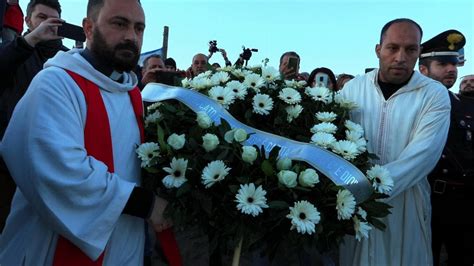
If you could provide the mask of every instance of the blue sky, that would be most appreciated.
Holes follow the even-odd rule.
[[[270,59],[269,65],[278,67],[280,55],[286,51],[295,50],[301,57],[301,71],[309,72],[315,68],[324,66],[330,68],[336,73],[363,74],[365,68],[379,66],[374,50],[379,40],[380,31],[384,24],[393,19],[403,17],[411,18],[420,24],[424,31],[423,42],[445,30],[457,29],[466,36],[465,54],[467,61],[464,67],[459,68],[459,77],[474,73],[474,0],[398,0],[394,1],[372,0],[292,0],[229,0],[141,0],[146,16],[146,27],[142,53],[162,46],[164,25],[169,26],[168,55],[176,60],[179,68],[184,69],[190,66],[193,55],[199,52],[207,53],[209,40],[217,40],[218,48],[223,48],[227,51],[229,59],[234,62],[242,51],[242,45],[260,50],[251,57],[249,65],[260,64],[264,58]],[[68,22],[80,25],[86,11],[87,0],[60,0],[63,11],[62,17]],[[215,54],[209,62],[224,63],[220,54]],[[19,0],[25,11],[27,0]],[[454,92],[458,90],[458,83],[453,88]]]

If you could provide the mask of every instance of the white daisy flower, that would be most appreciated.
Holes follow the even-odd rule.
[[[316,132],[311,138],[311,143],[313,143],[322,148],[326,149],[330,147],[336,142],[336,138],[331,134],[322,132]]]
[[[173,133],[167,138],[167,142],[174,150],[178,150],[184,147],[185,141],[185,134],[177,135],[179,134]]]
[[[312,133],[322,132],[332,134],[336,133],[337,129],[337,126],[332,123],[328,122],[323,122],[313,126],[310,130],[311,134]]]
[[[319,183],[319,176],[315,170],[313,169],[309,168],[302,171],[300,172],[298,177],[298,181],[301,186],[304,187],[313,187],[316,185],[315,184]]]
[[[353,122],[354,121],[348,120],[345,121],[345,126],[349,131],[358,132],[356,133],[361,135],[359,136],[363,136],[364,135],[364,131],[361,125]]]
[[[290,123],[300,115],[303,109],[303,108],[301,105],[297,104],[298,105],[287,106],[285,109],[287,113],[287,121]]]
[[[358,217],[354,215],[353,220],[354,224],[355,238],[359,241],[363,240],[361,239],[363,238],[368,239],[369,235],[369,231],[373,228],[366,222],[360,221]]]
[[[150,142],[146,142],[148,143],[143,143],[137,147],[136,151],[138,155],[138,156],[141,160],[141,167],[152,167],[151,160],[159,156],[159,145],[156,143]]]
[[[218,161],[213,161],[208,164],[204,169],[201,178],[202,183],[205,185],[205,188],[209,188],[217,182],[222,180],[228,175],[231,168],[228,168],[222,160],[216,160]]]
[[[222,87],[223,86],[217,86],[213,87],[208,91],[209,97],[220,103],[223,107],[227,109],[234,101],[234,94],[230,89]]]
[[[265,85],[265,81],[260,75],[253,73],[246,75],[244,80],[243,85],[247,88],[252,89],[257,93],[259,92],[261,87]]]
[[[272,99],[269,95],[265,94],[256,94],[253,98],[253,112],[262,115],[268,115],[273,108],[273,103],[274,103]]]
[[[157,123],[160,119],[162,116],[162,115],[157,109],[156,111],[148,115],[147,116],[145,119],[145,125],[147,126],[152,123]]]
[[[210,70],[208,70],[204,72],[197,75],[196,78],[208,78],[212,75],[212,71]]]
[[[249,74],[248,70],[237,68],[238,69],[234,69],[230,72],[235,76],[241,78],[245,77],[248,73]]]
[[[169,167],[164,167],[163,170],[167,172],[169,175],[167,175],[163,180],[162,178],[162,182],[166,188],[178,188],[184,183],[187,181],[185,175],[187,168],[188,160],[182,159],[183,158],[177,159],[173,157]]]
[[[385,168],[379,165],[374,165],[372,168],[367,171],[367,175],[368,177],[372,182],[372,184],[374,188],[377,192],[389,195],[393,188],[394,183],[392,178],[390,175],[389,171]]]
[[[350,218],[351,218],[352,214],[354,213],[356,204],[355,199],[351,192],[347,189],[343,189],[338,191],[337,196],[337,205],[336,207],[338,215],[338,220],[346,220]]]
[[[316,117],[319,121],[324,122],[330,122],[334,121],[337,117],[337,115],[335,113],[331,112],[318,112],[317,114],[316,112]]]
[[[298,233],[303,234],[307,234],[311,235],[311,234],[315,233],[315,226],[319,223],[320,219],[320,213],[314,205],[307,201],[303,200],[295,203],[293,207],[290,207],[290,212],[287,216],[287,218],[291,219],[291,230],[296,229]]]
[[[190,87],[195,90],[201,90],[206,89],[212,86],[211,81],[206,77],[196,77],[190,81]]]
[[[230,89],[234,94],[234,97],[237,99],[243,100],[247,94],[247,90],[245,86],[240,82],[236,80],[232,80],[226,84],[226,88]]]
[[[360,207],[358,207],[358,209],[357,214],[361,216],[362,218],[362,219],[366,220],[367,214],[367,212],[363,209]]]
[[[346,99],[340,94],[338,93],[336,93],[334,97],[334,101],[339,104],[342,108],[344,108],[348,110],[351,110],[357,108],[358,106],[356,103]]]
[[[306,86],[306,81],[302,80],[304,81],[289,80],[285,80],[285,83],[286,87],[294,88],[296,89],[300,89]]]
[[[268,82],[273,82],[280,79],[280,72],[276,68],[272,67],[269,66],[262,69],[262,77]]]
[[[318,87],[310,88],[312,87],[308,87],[305,89],[305,93],[309,96],[315,101],[319,101],[327,104],[330,103],[331,103],[331,92],[329,89],[322,87]]]
[[[289,104],[296,104],[300,102],[301,102],[301,96],[299,92],[294,89],[290,88],[283,88],[279,93],[278,97],[286,103]]]
[[[357,131],[346,130],[346,139],[355,143],[359,152],[362,153],[366,151],[367,142],[363,137],[361,134],[361,132]]]
[[[332,146],[332,150],[336,153],[340,155],[345,159],[348,160],[352,160],[356,158],[360,153],[358,149],[358,147],[354,142],[346,140],[342,140],[335,142]]]
[[[268,208],[268,205],[266,203],[266,191],[259,185],[256,189],[254,183],[248,184],[241,184],[238,193],[237,193],[235,202],[237,202],[237,209],[241,211],[242,213],[250,215],[254,217],[263,212],[262,208]]]
[[[214,86],[218,85],[225,84],[229,79],[230,78],[228,73],[220,71],[221,72],[216,72],[210,79],[212,85]]]
[[[164,103],[161,102],[156,102],[152,104],[147,107],[147,110],[150,112],[156,109]]]

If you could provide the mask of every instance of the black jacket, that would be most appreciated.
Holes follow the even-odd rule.
[[[51,41],[37,44],[34,48],[28,45],[23,37],[18,37],[11,42],[3,43],[0,47],[0,138],[2,138],[11,116],[16,105],[21,98],[25,93],[34,76],[43,68],[43,64],[50,58],[54,56],[60,50],[66,51],[68,49],[63,46],[60,40],[56,41]]]

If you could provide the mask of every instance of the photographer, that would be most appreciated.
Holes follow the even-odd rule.
[[[305,78],[301,76],[300,76],[299,72],[300,64],[300,57],[296,52],[290,51],[282,54],[280,61],[279,70],[281,75],[287,80],[305,80]]]
[[[161,83],[173,86],[178,85],[184,73],[167,68],[161,56],[159,55],[151,55],[145,59],[143,63],[142,74],[142,78],[141,82],[143,87],[147,84],[151,82]]]
[[[211,58],[213,54],[220,51],[224,59],[226,67],[227,66],[231,66],[232,64],[229,60],[227,56],[226,50],[217,48],[217,41],[215,40],[209,42],[209,53],[208,60]],[[214,67],[215,62],[214,64],[212,64]],[[220,68],[220,63],[219,66]]]

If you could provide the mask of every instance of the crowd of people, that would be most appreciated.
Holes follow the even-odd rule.
[[[82,25],[87,41],[85,49],[67,49],[56,32],[64,21],[61,17],[61,6],[59,0],[29,0],[25,18],[27,29],[22,35],[23,15],[17,0],[7,0],[0,47],[0,156],[0,265],[143,265],[146,260],[147,225],[152,231],[161,232],[173,226],[171,221],[163,216],[168,202],[141,186],[140,164],[134,150],[143,140],[143,105],[139,90],[151,82],[175,84],[177,78],[192,78],[208,70],[222,66],[208,62],[216,52],[221,52],[226,66],[232,65],[224,49],[211,49],[208,55],[199,52],[192,58],[190,67],[180,72],[174,59],[153,55],[145,59],[142,67],[137,67],[146,23],[142,5],[136,0],[88,0],[87,13]],[[395,184],[391,196],[384,201],[392,206],[391,215],[385,218],[386,230],[371,230],[368,239],[357,240],[347,235],[337,252],[338,265],[440,265],[441,248],[445,248],[449,265],[470,265],[474,262],[473,225],[466,213],[474,198],[470,192],[474,185],[474,149],[472,135],[474,124],[474,73],[461,78],[459,94],[449,91],[458,79],[457,69],[461,62],[459,51],[466,43],[465,35],[456,30],[447,30],[422,43],[423,31],[421,26],[411,19],[401,18],[390,21],[383,26],[375,52],[380,66],[359,77],[344,73],[336,76],[330,68],[318,67],[308,73],[300,71],[300,57],[294,50],[282,53],[279,64],[279,72],[284,79],[304,80],[311,87],[323,86],[339,92],[359,106],[351,112],[351,119],[364,128],[369,150],[377,158],[373,161],[389,169]],[[241,66],[248,60],[243,52],[235,64]]]

